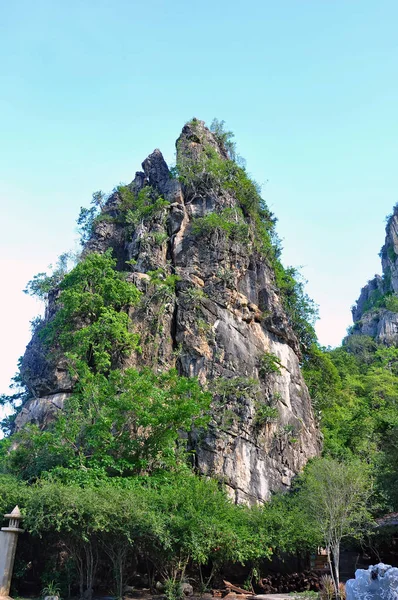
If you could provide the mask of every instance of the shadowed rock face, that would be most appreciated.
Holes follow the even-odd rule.
[[[384,306],[378,306],[378,300],[387,295],[397,296],[398,292],[398,204],[387,222],[385,242],[380,252],[383,276],[377,275],[366,284],[362,289],[359,297],[352,309],[352,314],[354,323],[353,334],[370,336],[376,340],[390,345],[398,343],[398,313],[389,310]]]
[[[144,293],[144,300],[138,308],[131,309],[130,316],[141,337],[142,355],[132,354],[122,366],[150,366],[160,371],[176,366],[181,375],[198,377],[203,384],[237,381],[222,394],[215,395],[211,422],[206,432],[192,432],[190,443],[195,452],[196,467],[200,472],[222,478],[236,502],[256,502],[268,499],[271,492],[286,488],[308,460],[320,451],[320,440],[312,412],[310,398],[299,368],[299,344],[282,307],[274,281],[274,274],[264,259],[253,250],[251,242],[234,242],[218,229],[204,236],[192,233],[193,219],[238,204],[229,192],[203,188],[196,190],[173,179],[160,151],[156,149],[142,164],[143,172],[138,172],[129,187],[136,192],[149,184],[169,204],[152,218],[141,221],[133,230],[119,223],[100,221],[84,252],[103,252],[112,247],[120,269],[132,271],[129,277]],[[54,406],[54,395],[72,392],[73,382],[57,375],[65,368],[65,363],[49,364],[36,336],[28,346],[23,362],[25,378],[34,395],[45,398],[31,400],[17,421],[18,428],[31,418],[44,424],[43,405]],[[210,146],[224,159],[228,158],[225,151],[201,121],[185,126],[177,143],[177,152],[199,161],[206,145]],[[180,276],[174,292],[159,296],[151,286],[147,272],[162,267],[166,273]],[[265,352],[276,356],[282,365],[279,372],[259,373],[260,361]],[[103,211],[117,217],[121,200],[116,191],[109,199]],[[272,402],[280,415],[274,420],[261,419],[261,407]],[[134,267],[124,264],[133,258]]]

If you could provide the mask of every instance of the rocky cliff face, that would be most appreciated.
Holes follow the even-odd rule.
[[[214,391],[213,418],[205,434],[193,432],[190,442],[195,451],[196,466],[200,472],[223,479],[236,502],[256,502],[268,499],[271,492],[286,488],[308,460],[320,451],[320,439],[313,415],[309,395],[300,370],[300,352],[297,338],[282,307],[273,272],[267,261],[255,249],[250,228],[243,228],[238,237],[221,228],[207,227],[203,218],[237,208],[237,200],[232,190],[216,189],[200,170],[201,160],[210,147],[222,160],[228,159],[225,149],[199,120],[185,126],[177,143],[178,159],[187,158],[195,172],[196,184],[182,183],[172,177],[160,151],[156,149],[142,164],[143,169],[126,189],[135,197],[144,189],[159,206],[127,224],[119,219],[123,206],[123,193],[117,191],[109,197],[84,252],[103,252],[112,247],[120,269],[130,271],[129,278],[143,293],[143,300],[138,308],[131,309],[130,316],[135,328],[141,335],[142,355],[130,355],[123,365],[136,366],[149,365],[158,371],[176,366],[182,375],[195,376]],[[65,359],[52,364],[36,334],[25,352],[21,373],[34,398],[27,403],[17,418],[16,427],[20,428],[28,421],[44,424],[62,405],[73,389]],[[166,284],[169,275],[179,276],[174,289]],[[51,318],[55,303],[51,297],[47,318]],[[161,283],[154,286],[152,272],[156,270]]]
[[[383,276],[377,275],[364,286],[356,303],[352,308],[352,312],[354,324],[353,333],[372,337],[378,341],[388,344],[398,344],[398,299],[396,300],[398,293],[398,206],[397,204],[387,222],[385,242],[380,252]]]

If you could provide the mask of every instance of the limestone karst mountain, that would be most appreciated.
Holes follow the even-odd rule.
[[[119,270],[128,272],[127,278],[142,291],[142,301],[128,311],[132,326],[140,337],[141,353],[132,352],[120,366],[149,366],[159,372],[175,366],[181,375],[196,377],[213,392],[212,419],[205,433],[192,432],[190,440],[198,472],[222,478],[236,502],[254,502],[268,499],[271,492],[287,487],[309,459],[320,452],[320,437],[313,415],[309,394],[300,370],[301,353],[299,340],[283,302],[271,256],[272,216],[265,206],[253,206],[255,187],[229,157],[222,138],[210,132],[202,122],[194,119],[184,127],[177,143],[178,178],[172,175],[159,149],[155,150],[142,164],[143,172],[138,172],[131,184],[118,189],[110,195],[94,223],[83,254],[112,250]],[[16,418],[15,429],[21,429],[30,421],[44,427],[63,406],[76,384],[69,374],[67,358],[51,356],[36,333],[28,346],[22,362],[21,375],[32,395]],[[55,289],[49,296],[46,320],[51,321],[57,309],[57,293]]]
[[[351,333],[369,336],[379,341],[390,345],[398,343],[398,221],[398,206],[397,204],[387,221],[385,242],[380,252],[383,276],[377,275],[364,286],[357,301],[352,310],[354,325]]]

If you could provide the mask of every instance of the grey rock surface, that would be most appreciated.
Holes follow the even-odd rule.
[[[389,345],[398,343],[398,314],[383,308],[367,312],[362,317],[358,324],[358,329],[362,335],[369,336],[379,341]]]
[[[371,302],[373,295],[378,292],[382,295],[385,293],[384,289],[383,278],[379,275],[375,275],[373,279],[368,282],[362,289],[359,297],[355,304],[352,308],[352,313],[353,321],[356,322],[360,320],[367,309],[367,305]]]
[[[193,596],[194,592],[192,585],[188,583],[182,583],[181,586],[181,590],[184,596]]]
[[[18,430],[24,427],[28,423],[36,424],[42,428],[45,428],[59,411],[63,409],[66,400],[70,397],[71,393],[57,393],[49,395],[30,399],[22,408],[16,418],[15,425]]]

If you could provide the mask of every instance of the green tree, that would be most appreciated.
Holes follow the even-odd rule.
[[[160,469],[168,469],[185,460],[185,443],[180,434],[206,424],[211,395],[202,389],[196,379],[180,377],[174,369],[159,375],[148,369],[141,371],[126,369],[125,371],[113,370],[108,376],[88,372],[80,378],[75,392],[57,419],[44,432],[34,425],[26,428],[12,437],[18,446],[4,457],[5,468],[28,480],[34,480],[45,472],[56,472],[68,481],[79,476],[81,482],[113,476],[150,473]]]
[[[261,516],[261,510],[235,505],[216,481],[198,477],[186,468],[172,473],[160,473],[150,477],[133,477],[108,479],[95,485],[87,482],[82,486],[75,482],[64,483],[53,475],[29,487],[11,477],[0,476],[2,493],[0,497],[3,510],[10,510],[18,500],[24,515],[24,526],[30,535],[41,539],[42,556],[52,557],[55,548],[62,551],[73,563],[71,583],[79,586],[80,597],[90,597],[96,581],[96,574],[100,560],[112,564],[117,595],[121,596],[131,560],[139,557],[147,562],[152,583],[155,574],[172,583],[176,590],[188,566],[201,570],[202,565],[210,565],[208,581],[202,578],[203,586],[208,586],[215,573],[226,563],[244,563],[270,557],[277,541],[267,518]],[[64,576],[66,564],[64,559],[57,569],[57,574]]]
[[[335,597],[339,599],[339,574],[340,546],[343,539],[349,537],[360,538],[364,533],[366,526],[370,523],[369,502],[372,491],[372,487],[367,468],[359,462],[348,462],[344,463],[328,458],[315,460],[307,466],[302,479],[302,486],[299,493],[298,499],[308,519],[308,527],[314,528],[325,545],[327,551],[331,574],[335,590]]]
[[[302,370],[314,407],[319,411],[333,404],[337,395],[341,390],[341,381],[338,371],[329,354],[323,349],[313,344],[303,364]]]
[[[100,190],[93,193],[90,208],[81,207],[78,219],[77,218],[78,231],[80,235],[80,242],[83,247],[86,244],[92,235],[94,224],[105,204],[107,197],[105,193]]]
[[[220,145],[227,153],[230,159],[235,161],[237,159],[236,148],[236,144],[232,141],[235,136],[233,132],[225,130],[225,121],[214,118],[210,126],[210,130]]]
[[[138,335],[131,331],[132,327],[128,314],[128,308],[138,302],[140,294],[134,285],[126,281],[124,275],[115,269],[116,262],[109,251],[104,254],[90,254],[65,276],[59,285],[60,293],[57,302],[58,309],[54,317],[41,332],[41,336],[49,346],[59,346],[60,350],[65,353],[78,370],[87,365],[93,372],[107,372],[134,349],[139,350]]]
[[[397,467],[395,442],[398,425],[398,379],[397,348],[376,343],[372,338],[360,335],[351,335],[340,348],[329,350],[313,347],[310,357],[303,363],[303,372],[316,408],[324,437],[324,453],[335,458],[346,459],[357,457],[370,465],[375,479],[375,502],[379,505],[378,510],[391,511],[398,507]]]
[[[27,294],[36,297],[45,302],[47,302],[49,293],[55,289],[61,282],[69,270],[69,264],[71,260],[73,260],[71,253],[66,252],[60,255],[55,266],[49,265],[49,269],[53,269],[50,275],[44,272],[36,274],[27,284],[25,289],[23,291]]]

